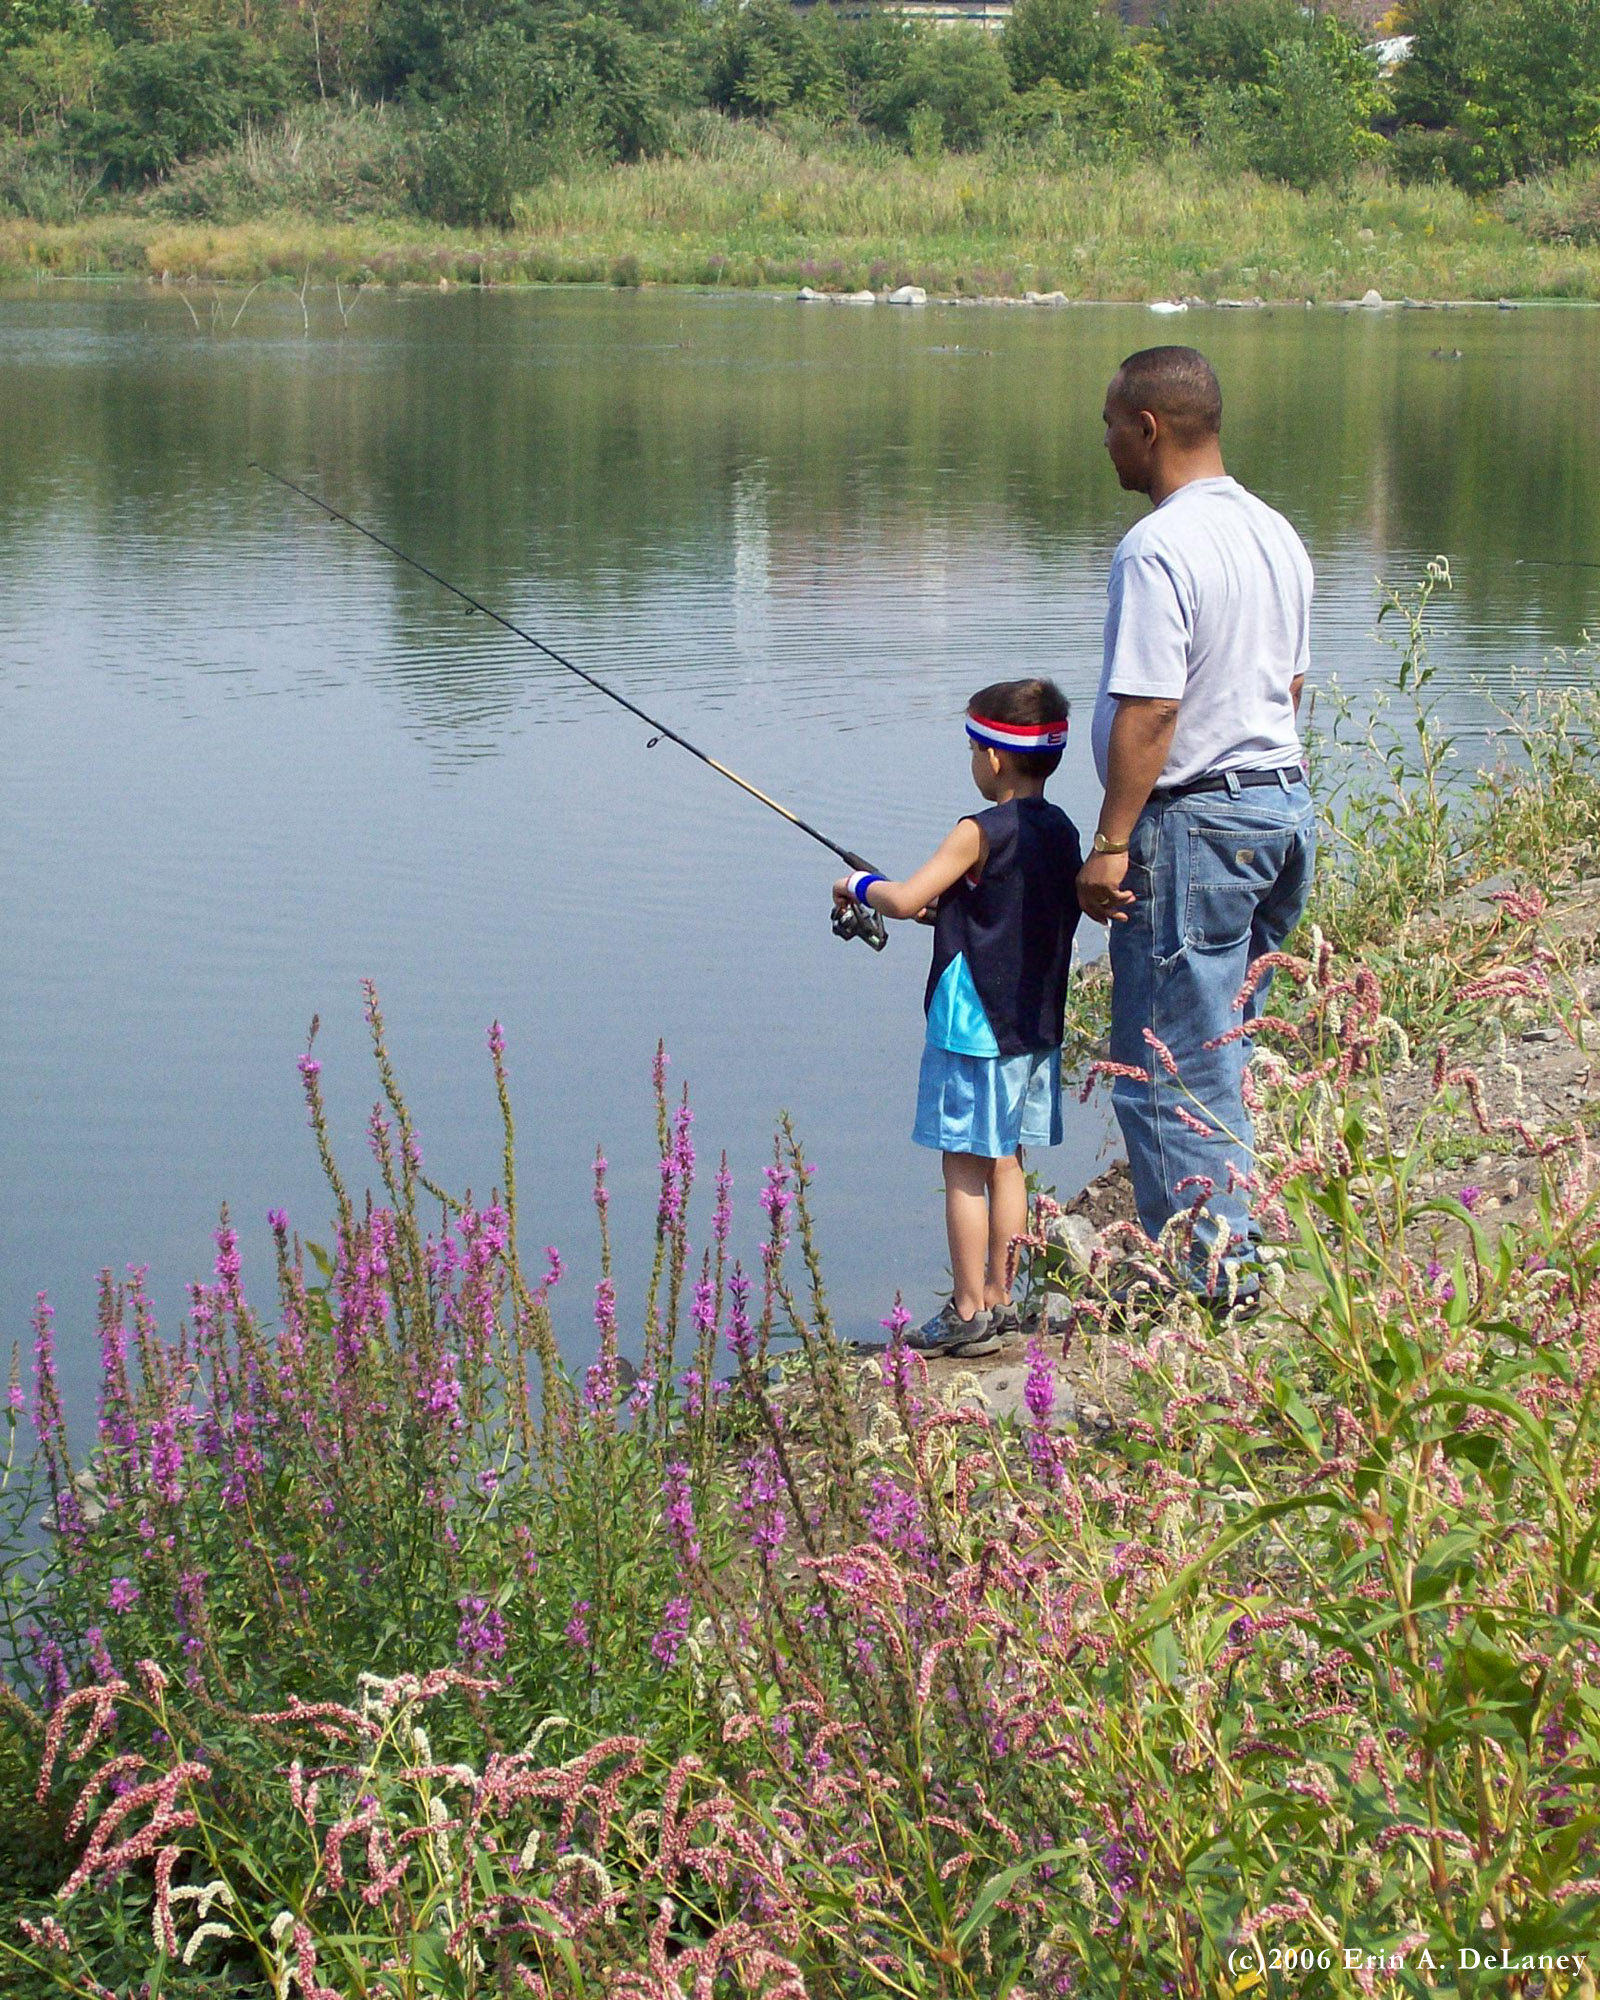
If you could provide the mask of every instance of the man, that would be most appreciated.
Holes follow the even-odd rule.
[[[1111,382],[1104,409],[1105,445],[1124,489],[1147,494],[1155,509],[1124,536],[1110,568],[1103,668],[1093,726],[1093,751],[1105,794],[1091,853],[1077,880],[1082,911],[1110,927],[1113,1060],[1147,1073],[1115,1080],[1114,1105],[1127,1149],[1141,1225],[1152,1238],[1205,1197],[1189,1256],[1189,1283],[1217,1303],[1253,1292],[1258,1282],[1246,1265],[1256,1238],[1243,1177],[1254,1168],[1252,1127],[1241,1097],[1247,1042],[1209,1046],[1243,1019],[1235,1004],[1251,961],[1280,947],[1302,912],[1311,882],[1316,834],[1296,716],[1307,664],[1312,565],[1290,523],[1227,475],[1220,448],[1221,392],[1212,366],[1193,348],[1159,347],[1131,355]]]

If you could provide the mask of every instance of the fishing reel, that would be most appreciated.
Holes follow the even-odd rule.
[[[832,930],[837,937],[846,941],[858,938],[865,942],[875,951],[883,951],[888,941],[887,928],[883,916],[868,906],[852,900],[841,906],[835,906],[832,912]]]

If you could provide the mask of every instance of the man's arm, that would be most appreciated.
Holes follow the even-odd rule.
[[[1108,744],[1106,790],[1099,821],[1099,832],[1112,844],[1124,847],[1165,765],[1178,720],[1179,702],[1168,699],[1119,695]],[[1126,921],[1126,907],[1136,899],[1123,885],[1129,859],[1125,851],[1113,854],[1091,854],[1077,877],[1078,900],[1085,915],[1098,922]]]

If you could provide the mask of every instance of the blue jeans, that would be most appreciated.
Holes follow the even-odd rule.
[[[1116,1078],[1112,1100],[1128,1153],[1140,1223],[1151,1238],[1208,1194],[1191,1253],[1191,1279],[1201,1290],[1226,1289],[1231,1273],[1217,1270],[1218,1255],[1230,1266],[1252,1250],[1257,1235],[1246,1191],[1229,1180],[1254,1168],[1253,1129],[1242,1099],[1242,1079],[1251,1049],[1245,1037],[1217,1049],[1205,1046],[1259,1011],[1265,984],[1241,1013],[1234,1003],[1253,960],[1281,947],[1305,908],[1314,868],[1315,820],[1309,789],[1296,772],[1285,783],[1194,794],[1148,804],[1133,830],[1126,886],[1137,897],[1125,923],[1110,924],[1109,953],[1113,973],[1111,1059],[1148,1071],[1148,1081]],[[1147,1028],[1170,1050],[1178,1075],[1171,1076],[1145,1038]],[[1177,1115],[1179,1108],[1211,1130],[1205,1135]]]

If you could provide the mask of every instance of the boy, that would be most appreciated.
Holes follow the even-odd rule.
[[[934,855],[903,883],[860,872],[834,883],[835,904],[855,899],[889,918],[933,917],[934,951],[925,997],[927,1024],[913,1141],[942,1152],[953,1297],[906,1341],[921,1351],[970,1357],[995,1351],[1020,1327],[1010,1300],[1014,1242],[1028,1227],[1023,1146],[1059,1144],[1062,1134],[1060,1051],[1072,941],[1079,915],[1074,885],[1083,858],[1072,820],[1042,796],[1067,739],[1067,701],[1048,679],[991,684],[974,695],[965,714],[973,780],[989,807],[960,820]]]

